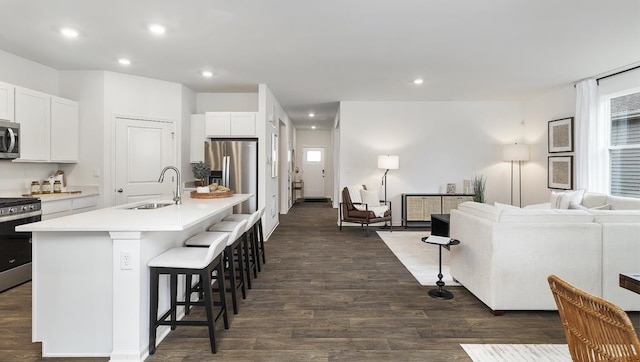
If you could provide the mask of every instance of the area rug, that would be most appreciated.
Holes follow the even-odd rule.
[[[566,344],[460,344],[465,351],[474,362],[537,362],[541,361],[550,362],[560,362],[571,361],[570,353]]]
[[[414,231],[397,231],[393,232],[385,231],[376,231],[380,237],[394,254],[421,285],[430,286],[436,286],[438,272],[439,246],[422,242],[421,239],[431,233],[427,231],[418,232]],[[449,251],[443,248],[442,257],[442,272],[445,285],[459,285],[453,281],[449,271]]]

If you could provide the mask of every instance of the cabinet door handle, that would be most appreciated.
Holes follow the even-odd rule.
[[[120,187],[117,191],[118,193],[122,193],[123,191],[122,187],[121,189]]]

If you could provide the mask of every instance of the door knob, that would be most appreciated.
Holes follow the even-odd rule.
[[[123,191],[122,187],[121,189],[120,187],[117,191],[118,193],[122,193]]]

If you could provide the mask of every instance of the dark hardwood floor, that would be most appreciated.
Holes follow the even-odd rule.
[[[347,227],[341,233],[336,225],[337,212],[327,203],[299,203],[292,208],[289,214],[280,216],[281,223],[266,244],[267,263],[249,291],[247,299],[241,301],[239,315],[230,314],[231,328],[224,331],[220,322],[216,327],[219,350],[216,355],[210,354],[207,330],[202,327],[179,327],[164,340],[148,361],[450,361],[470,361],[459,343],[566,343],[557,312],[508,312],[498,318],[462,287],[449,287],[456,297],[447,301],[434,300],[426,294],[431,287],[421,287],[373,231],[368,238],[361,228]],[[0,294],[0,361],[106,361],[104,358],[82,359],[52,359],[40,357],[40,344],[31,344],[31,285],[28,283]],[[639,314],[633,313],[634,323],[640,322]]]

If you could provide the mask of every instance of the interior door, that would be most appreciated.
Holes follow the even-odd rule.
[[[175,123],[171,121],[145,120],[122,117],[116,117],[115,154],[115,204],[119,205],[165,195],[172,195],[172,191],[175,190],[176,175],[171,170],[167,174],[163,183],[159,183],[158,179],[163,168],[170,165],[175,165],[176,154],[175,131]]]
[[[325,198],[325,149],[322,147],[303,147],[303,173],[302,178],[304,182],[304,198]]]

